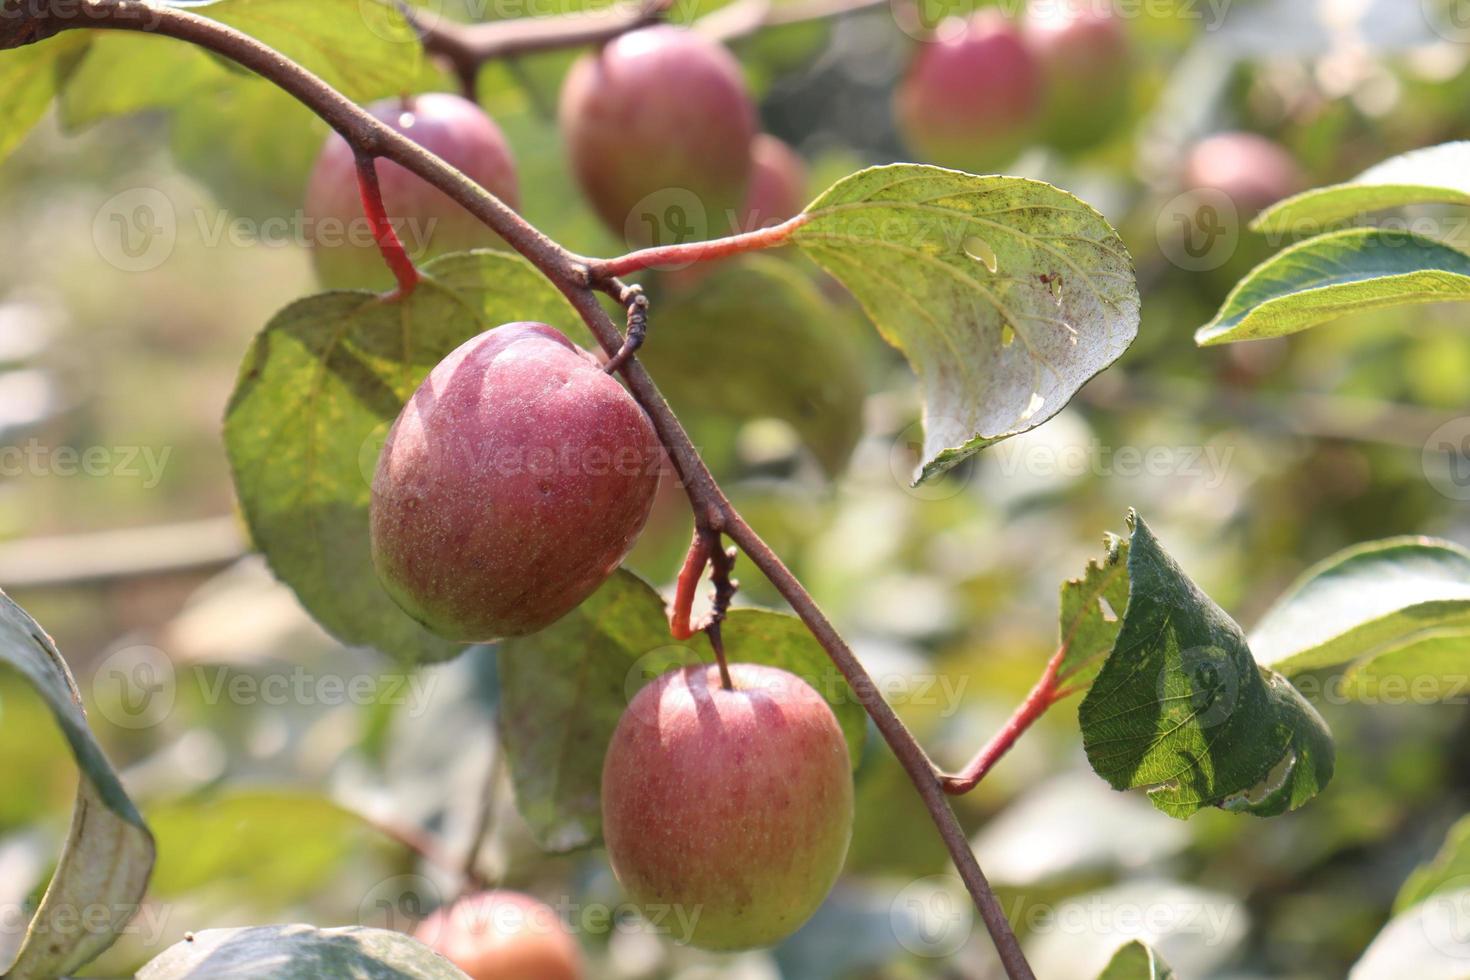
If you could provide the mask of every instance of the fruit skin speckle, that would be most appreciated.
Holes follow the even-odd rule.
[[[464,343],[441,362],[414,393],[389,432],[374,475],[370,518],[373,561],[386,590],[408,614],[442,637],[475,643],[538,632],[581,603],[614,572],[638,537],[651,509],[663,452],[649,419],[627,391],[588,354],[550,325],[518,321],[497,327]]]

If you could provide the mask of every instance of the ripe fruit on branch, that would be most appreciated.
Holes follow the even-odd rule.
[[[329,137],[315,165],[306,193],[305,210],[318,277],[328,288],[384,288],[393,282],[364,217],[353,150],[335,133]],[[518,181],[510,149],[499,127],[474,103],[450,93],[432,93],[385,100],[366,107],[372,115],[454,166],[512,207],[519,206]],[[437,188],[395,163],[379,158],[376,167],[386,212],[411,259],[420,262],[436,255],[479,247],[497,247],[502,241],[479,220]]]
[[[965,23],[952,18],[940,23],[933,40],[920,46],[895,96],[896,119],[908,146],[927,162],[978,173],[991,173],[1011,161],[1035,136],[1042,112],[1044,81],[1039,63],[1016,26],[998,8],[979,10]]]
[[[1217,190],[1229,196],[1243,216],[1248,216],[1303,189],[1305,182],[1302,171],[1284,147],[1260,135],[1247,132],[1224,132],[1209,137],[1199,142],[1190,150],[1184,168],[1183,182],[1189,190]]]
[[[467,643],[528,634],[546,627],[579,604],[610,576],[636,541],[652,505],[663,450],[646,415],[622,386],[602,370],[596,359],[547,324],[522,322],[499,326],[464,343],[436,366],[403,408],[382,449],[373,482],[370,515],[373,560],[385,589],[408,614],[442,636]]]
[[[673,937],[710,950],[735,950],[775,944],[801,926],[822,902],[842,868],[852,831],[853,791],[847,746],[832,710],[815,690],[790,673],[764,665],[730,664],[734,690],[724,690],[717,666],[693,666],[665,674],[636,694],[614,733],[604,764],[602,788],[604,835],[611,866],[632,901],[646,908],[671,908],[693,922],[691,935]]]
[[[581,950],[561,919],[552,908],[527,895],[508,891],[494,891],[470,895],[428,916],[414,932],[414,937],[444,955],[473,980],[580,980],[584,977]]]
[[[1094,0],[1032,0],[1024,25],[1024,38],[1041,65],[1045,81],[1044,138],[1049,144],[1065,151],[1079,150],[1102,140],[1119,127],[1128,111],[1132,64],[1129,35],[1125,22],[1115,13],[1112,5]]]
[[[750,144],[756,130],[755,112],[738,63],[725,48],[689,30],[661,25],[630,32],[578,60],[567,76],[560,99],[560,124],[576,177],[599,216],[614,233],[627,238],[631,245],[670,244],[727,234],[727,224],[741,213],[750,167]]]
[[[805,162],[788,144],[773,136],[763,133],[757,135],[751,145],[751,170],[746,199],[744,218],[738,232],[752,231],[778,224],[800,212],[808,202],[806,195],[807,170]]]

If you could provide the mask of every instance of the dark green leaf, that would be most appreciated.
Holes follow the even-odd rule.
[[[430,634],[397,607],[380,585],[370,558],[368,524],[371,480],[382,439],[408,397],[432,367],[463,341],[498,324],[515,320],[541,320],[571,331],[577,321],[565,299],[523,259],[504,253],[488,252],[444,257],[425,268],[426,279],[406,302],[386,302],[368,293],[326,293],[297,302],[277,315],[251,345],[226,414],[225,439],[241,504],[255,545],[318,621],[346,644],[372,646],[407,661],[440,660],[463,648]]]
[[[510,761],[518,806],[544,848],[560,852],[595,843],[600,837],[600,787],[603,758],[612,733],[631,699],[644,685],[674,667],[712,661],[707,641],[701,634],[684,644],[671,639],[664,603],[656,591],[630,572],[621,571],[574,611],[540,634],[505,642],[501,648],[502,709],[499,720],[503,746]],[[793,615],[744,608],[732,610],[722,629],[728,660],[777,666],[806,679],[833,707],[856,764],[865,732],[866,715],[822,649]]]
[[[70,974],[108,948],[135,913],[145,891],[154,859],[154,840],[87,726],[80,694],[64,659],[43,629],[5,594],[0,592],[0,659],[21,674],[43,697],[75,756],[81,775],[70,831],[60,861],[14,962],[5,976],[14,980]],[[77,928],[81,916],[99,908],[112,912],[107,928]]]
[[[929,166],[902,164],[863,170],[833,185],[806,209],[807,221],[791,239],[855,294],[884,338],[903,352],[923,382],[926,432],[918,481],[934,476],[988,445],[1033,428],[1058,413],[1084,383],[1116,360],[1136,337],[1139,299],[1130,256],[1114,230],[1095,210],[1066,192],[1036,180],[997,176],[981,177]]]
[[[640,354],[679,414],[697,410],[740,419],[775,417],[790,423],[830,475],[840,473],[861,434],[865,388],[848,315],[836,308],[808,278],[776,258],[759,256],[720,266],[695,286],[658,302],[654,315],[660,331],[677,337],[677,343],[649,344]]]
[[[1297,807],[1316,794],[1331,777],[1335,752],[1331,736],[1320,716],[1283,677],[1257,665],[1238,625],[1186,576],[1159,544],[1140,517],[1133,515],[1128,560],[1130,595],[1116,645],[1079,709],[1084,745],[1091,766],[1116,789],[1146,788],[1156,807],[1181,819],[1207,806],[1272,816]]]
[[[437,953],[406,935],[385,930],[357,927],[324,929],[302,924],[202,930],[165,951],[138,971],[136,980],[253,980],[268,977],[272,980],[321,980],[330,976],[358,980],[469,980],[466,975]]]
[[[1354,312],[1418,303],[1470,300],[1470,256],[1441,242],[1406,232],[1371,229],[1354,229],[1318,236],[1290,247],[1253,269],[1230,293],[1213,321],[1196,331],[1196,343],[1205,346],[1274,337],[1297,332]]]

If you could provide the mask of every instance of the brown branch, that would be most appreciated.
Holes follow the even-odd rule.
[[[137,0],[66,0],[67,10],[81,9],[85,15],[58,21],[61,29],[80,27],[144,31],[191,42],[255,72],[290,93],[339,132],[356,151],[393,160],[447,194],[479,218],[544,274],[568,299],[609,356],[615,356],[624,343],[622,335],[599,302],[585,261],[543,235],[488,191],[423,148],[372,117],[313,74],[247,35],[182,9],[151,6]],[[621,369],[627,385],[649,417],[687,490],[698,527],[728,535],[772,581],[836,664],[915,785],[984,920],[1008,974],[1014,980],[1030,980],[1034,977],[1000,904],[977,863],[930,759],[882,696],[869,675],[805,589],[768,546],[737,513],[714,480],[684,430],[639,360],[630,356]],[[627,288],[616,282],[598,282],[596,289]]]

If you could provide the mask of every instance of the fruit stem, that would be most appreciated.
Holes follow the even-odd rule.
[[[720,622],[717,620],[712,622],[706,627],[705,631],[715,655],[720,671],[722,686],[725,691],[733,691],[734,687],[725,652],[721,632]]]
[[[785,244],[793,233],[811,219],[805,212],[779,224],[754,231],[712,240],[646,248],[611,259],[590,261],[587,267],[589,277],[595,284],[646,269],[664,267],[682,267],[694,263],[719,259],[746,252],[776,247]]]
[[[692,638],[698,630],[691,624],[693,602],[698,584],[709,561],[710,554],[708,537],[697,528],[677,581],[675,597],[670,613],[670,632],[674,639],[682,641]]]
[[[963,795],[973,790],[991,769],[1009,750],[1023,733],[1056,702],[1071,692],[1060,690],[1058,672],[1067,651],[1064,645],[1051,657],[1042,675],[1025,699],[1003,726],[979,751],[973,759],[957,774],[941,776],[943,791],[952,796]]]
[[[356,153],[357,174],[362,204],[374,238],[385,261],[397,280],[398,289],[389,296],[394,299],[405,298],[411,294],[421,280],[420,274],[409,257],[386,212],[373,156],[358,149]]]

